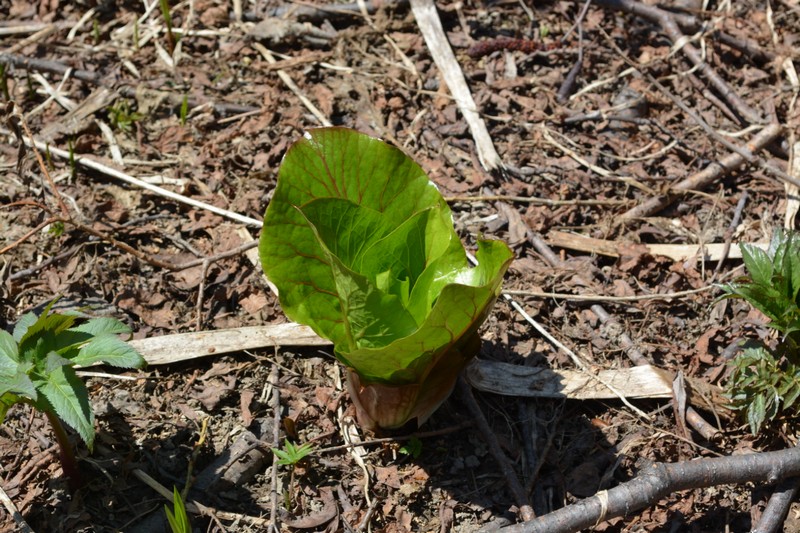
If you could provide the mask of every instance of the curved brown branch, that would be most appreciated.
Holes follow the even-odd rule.
[[[735,484],[748,482],[775,483],[783,479],[800,474],[800,447],[785,450],[717,458],[709,458],[676,463],[655,463],[645,469],[637,478],[606,491],[525,523],[500,529],[506,533],[560,533],[575,532],[614,517],[624,516],[653,504],[674,492],[726,484]]]

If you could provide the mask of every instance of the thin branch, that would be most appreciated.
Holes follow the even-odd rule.
[[[776,533],[783,530],[783,525],[791,505],[794,501],[800,491],[800,478],[794,478],[784,479],[776,488],[776,490],[770,498],[757,526],[752,529],[750,533]]]
[[[500,529],[503,533],[559,533],[576,532],[612,518],[623,516],[652,505],[675,492],[729,484],[756,483],[775,483],[783,479],[800,475],[800,447],[785,450],[716,458],[707,458],[675,463],[656,463],[646,468],[634,479],[606,491],[600,491],[596,495],[537,518],[529,522]]]

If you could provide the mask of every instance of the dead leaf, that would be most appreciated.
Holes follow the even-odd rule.
[[[322,509],[300,518],[294,519],[283,519],[284,524],[290,527],[302,529],[307,529],[318,528],[330,521],[337,516],[338,511],[331,487],[320,487],[320,496],[324,505]]]

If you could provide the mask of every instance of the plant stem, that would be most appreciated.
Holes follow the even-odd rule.
[[[73,492],[77,491],[82,485],[82,481],[81,476],[72,446],[62,423],[58,416],[54,413],[50,411],[45,411],[46,416],[50,422],[56,437],[60,451],[59,455],[63,472],[67,476],[69,488]]]

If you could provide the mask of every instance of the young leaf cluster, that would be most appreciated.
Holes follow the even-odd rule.
[[[91,450],[94,438],[94,416],[85,386],[76,373],[74,367],[105,363],[122,368],[137,368],[144,365],[144,360],[132,347],[118,337],[119,334],[130,334],[130,329],[119,320],[105,317],[83,320],[78,315],[50,313],[53,301],[38,318],[33,312],[22,316],[11,334],[0,329],[0,424],[11,406],[17,403],[28,403],[44,413],[54,413],[62,420],[76,430]]]
[[[109,119],[112,125],[112,126],[125,133],[130,133],[134,123],[142,119],[143,115],[135,111],[131,111],[130,103],[126,100],[122,99],[109,109]]]
[[[477,255],[479,266],[472,268],[453,225],[450,209],[432,181],[416,163],[399,150],[379,140],[344,128],[322,128],[310,131],[290,148],[281,165],[277,187],[265,215],[259,250],[264,271],[279,290],[282,308],[291,319],[310,326],[321,336],[333,341],[337,358],[360,376],[361,384],[408,385],[422,387],[405,398],[402,410],[387,404],[385,410],[396,409],[395,416],[385,416],[391,427],[401,426],[414,411],[418,396],[442,399],[423,390],[430,387],[423,384],[438,363],[448,360],[444,373],[456,375],[471,356],[472,342],[500,291],[502,278],[513,256],[505,243],[493,240],[479,241]],[[453,382],[444,379],[445,387],[451,387]]]
[[[285,439],[283,449],[271,448],[277,459],[276,464],[279,465],[283,465],[294,466],[307,456],[313,452],[313,445],[310,443],[305,443],[299,446],[296,446],[287,439]]]
[[[758,433],[765,422],[773,419],[780,413],[791,415],[798,413],[798,398],[800,394],[800,308],[798,304],[798,293],[800,289],[800,234],[777,229],[766,251],[751,245],[741,245],[742,253],[748,276],[722,288],[729,296],[744,299],[769,319],[767,326],[779,332],[780,338],[774,348],[758,343],[753,344],[736,357],[732,363],[733,369],[727,385],[727,393],[733,408],[744,412],[753,434]]]

